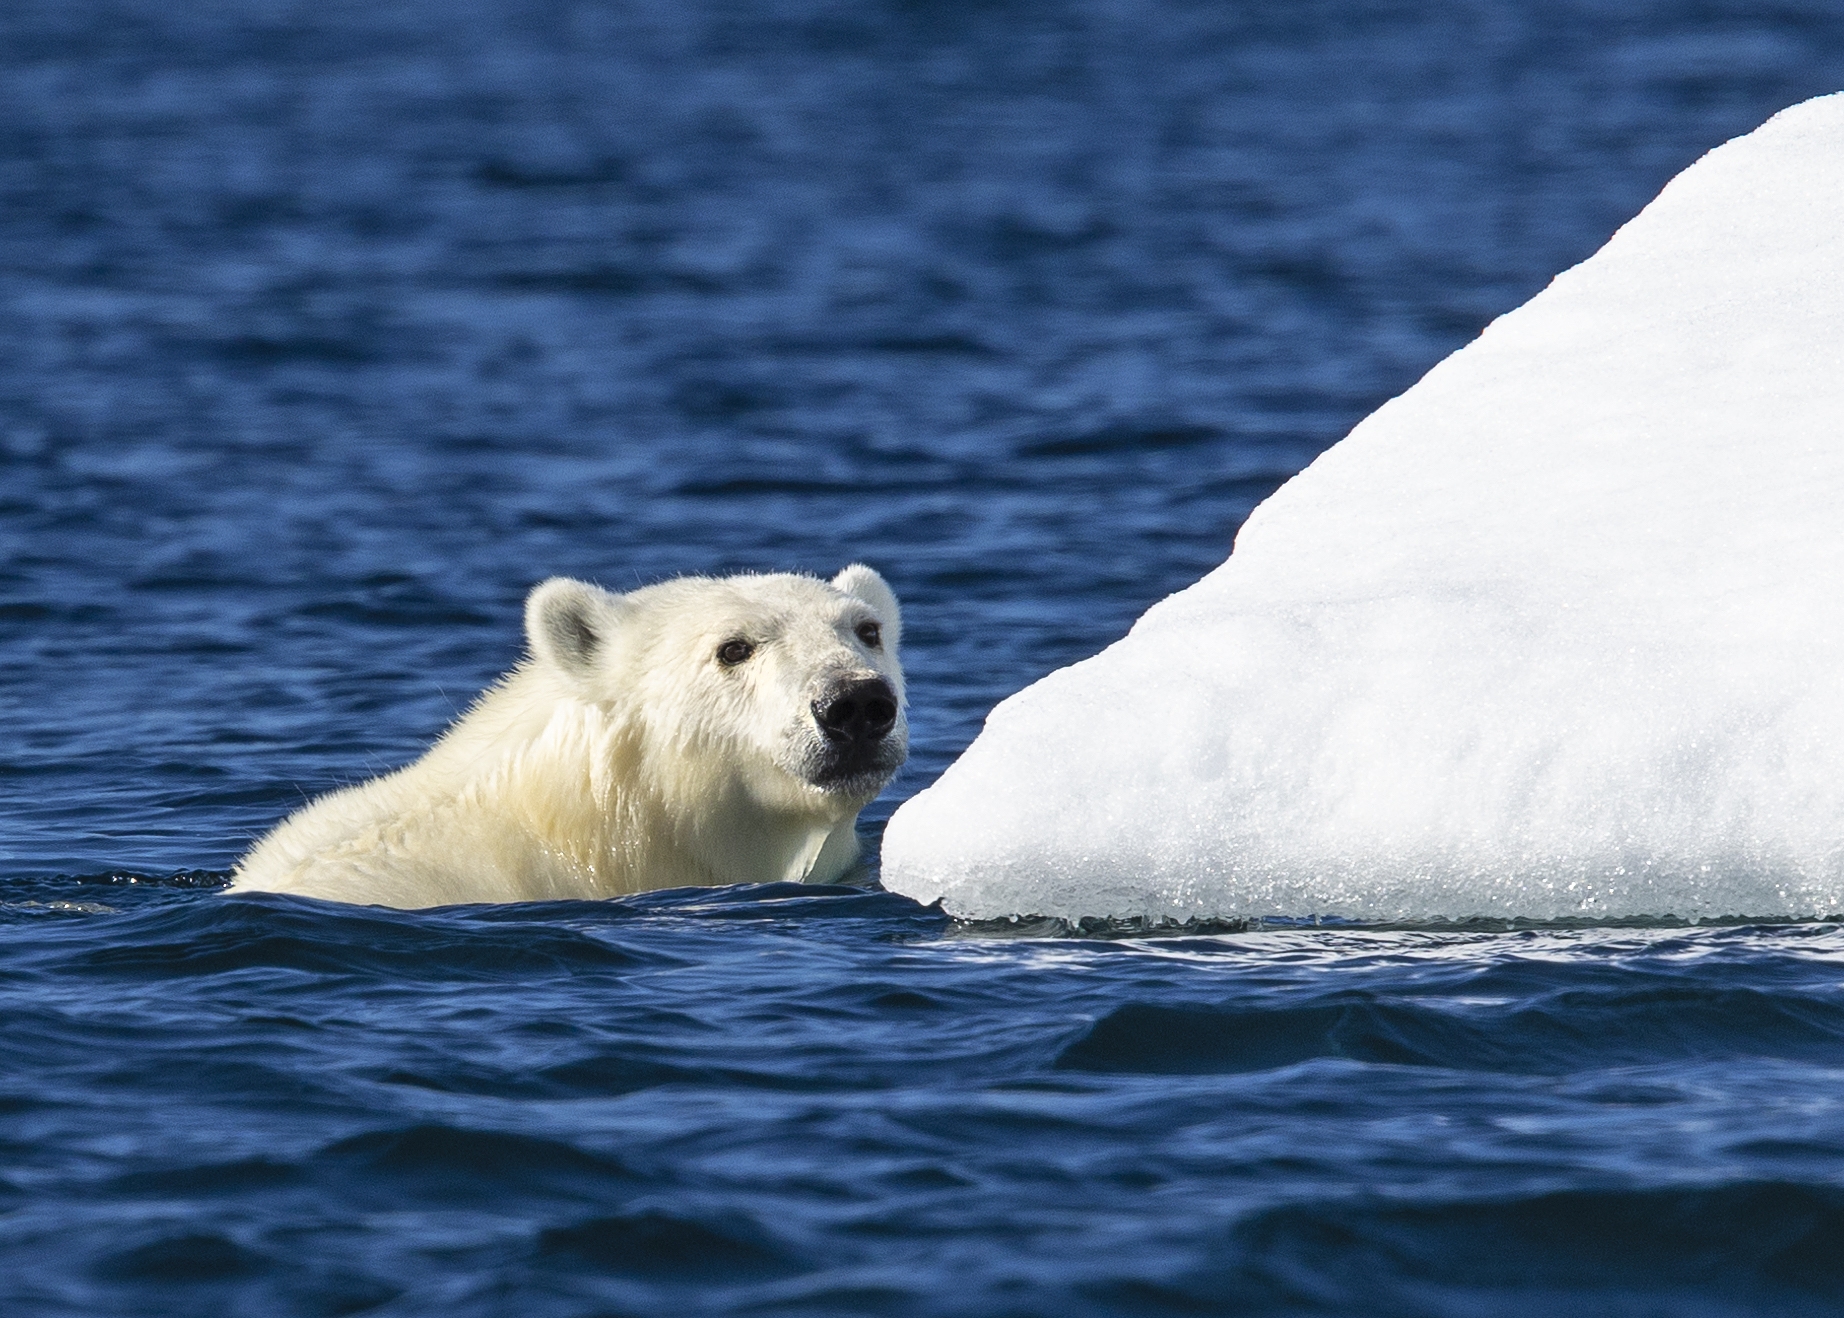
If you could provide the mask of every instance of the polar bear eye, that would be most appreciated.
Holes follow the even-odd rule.
[[[740,638],[733,638],[723,643],[716,652],[716,657],[721,664],[727,667],[733,667],[746,661],[754,654],[755,646],[747,640]]]
[[[877,622],[868,620],[859,624],[855,630],[856,634],[860,641],[868,647],[873,649],[880,648],[881,640],[881,631],[880,626]]]

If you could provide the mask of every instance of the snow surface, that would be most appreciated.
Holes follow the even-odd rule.
[[[1699,160],[1596,253],[1376,412],[1254,512],[1223,567],[1148,611],[1121,643],[1002,702],[964,757],[891,819],[883,848],[884,885],[962,916],[1341,916],[1364,919],[1784,915],[1844,912],[1844,93],[1799,105]]]

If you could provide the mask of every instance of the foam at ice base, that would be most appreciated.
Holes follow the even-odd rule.
[[[1362,919],[1787,915],[1844,912],[1844,94],[1800,104],[1688,168],[1604,247],[1362,423],[1255,512],[1223,567],[1151,609],[1119,644],[1004,701],[962,759],[893,817],[884,842],[884,885],[960,915],[1238,916],[1332,914]]]

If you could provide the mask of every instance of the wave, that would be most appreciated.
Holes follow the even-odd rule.
[[[1218,1009],[1132,1001],[1110,1011],[1059,1054],[1055,1066],[1063,1070],[1160,1074],[1216,1074],[1268,1070],[1328,1057],[1364,1063],[1520,1074],[1560,1074],[1602,1068],[1748,1058],[1773,1058],[1844,1067],[1844,1003],[1832,996],[1686,984],[1662,986],[1558,989],[1533,1001],[1487,1007],[1341,995],[1305,1005]],[[1472,985],[1472,993],[1490,992],[1486,985]]]
[[[1754,1182],[1716,1186],[1581,1190],[1499,1199],[1397,1203],[1375,1200],[1278,1206],[1245,1218],[1214,1248],[1211,1263],[1179,1281],[1137,1279],[1092,1285],[1087,1292],[1134,1312],[1552,1314],[1565,1311],[1622,1314],[1759,1312],[1786,1315],[1836,1313],[1836,1259],[1844,1245],[1844,1189],[1779,1182]]]

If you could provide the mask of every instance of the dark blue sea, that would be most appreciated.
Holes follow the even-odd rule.
[[[217,892],[249,842],[312,795],[409,761],[518,654],[522,594],[552,573],[623,588],[679,573],[879,566],[905,601],[915,756],[864,828],[936,777],[1002,696],[1115,640],[1145,607],[1219,563],[1251,508],[1352,424],[1603,241],[1682,166],[1787,104],[1844,86],[1844,9],[1829,0],[1217,0],[9,0],[0,7],[0,1314],[25,1316],[312,1315],[1688,1315],[1844,1313],[1844,930],[1832,924],[1527,928],[1199,927],[964,925],[885,892],[782,886],[410,913]]]

